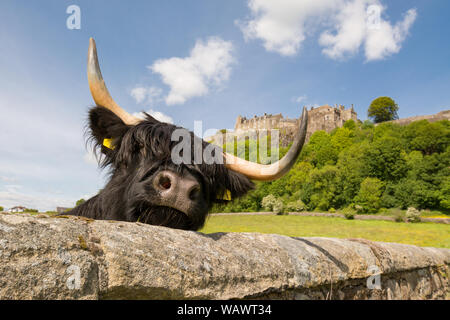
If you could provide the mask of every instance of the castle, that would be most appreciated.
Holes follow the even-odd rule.
[[[281,113],[275,115],[264,113],[264,115],[259,117],[255,115],[253,118],[247,118],[239,115],[236,120],[233,133],[228,131],[226,136],[239,139],[248,137],[250,132],[260,132],[263,130],[280,130],[280,141],[282,146],[287,146],[293,141],[296,130],[299,126],[300,118],[296,119],[284,118]],[[336,128],[342,127],[345,121],[350,120],[358,121],[353,105],[348,110],[342,105],[336,105],[333,107],[328,105],[324,105],[316,108],[312,107],[308,111],[308,123],[306,141],[308,141],[313,133],[320,130],[323,130],[329,133]],[[406,125],[414,121],[425,120],[432,122],[443,120],[450,120],[450,110],[445,110],[435,114],[409,117],[395,120],[389,122],[402,125]],[[223,129],[216,134],[205,139],[210,142],[221,145],[224,142]]]
[[[334,107],[328,105],[324,105],[316,108],[312,107],[308,112],[308,116],[309,120],[306,139],[308,141],[310,137],[315,131],[324,130],[327,132],[331,132],[335,128],[343,126],[344,122],[351,119],[357,122],[357,116],[352,104],[351,108],[347,109],[342,105],[337,105]],[[284,118],[281,113],[276,115],[265,114],[257,118],[256,114],[253,118],[248,119],[239,115],[236,120],[234,129],[234,133],[238,134],[250,130],[267,130],[278,129],[286,134],[294,133],[299,124],[300,119],[296,119]]]
[[[280,130],[280,138],[283,146],[288,145],[292,141],[301,118],[284,118],[281,113],[275,115],[264,113],[264,116],[255,116],[249,119],[240,115],[236,119],[234,130],[233,132],[227,132],[228,135],[232,135],[238,138],[244,135],[250,131],[271,130],[275,129]],[[342,105],[337,105],[333,107],[328,105],[324,105],[316,108],[312,107],[308,111],[308,123],[306,141],[308,141],[311,136],[315,131],[322,130],[329,132],[338,127],[343,126],[344,122],[351,119],[357,122],[357,115],[353,107],[347,109]],[[221,141],[217,139],[221,133],[219,133],[211,137],[208,137],[207,140],[215,142],[216,141]]]

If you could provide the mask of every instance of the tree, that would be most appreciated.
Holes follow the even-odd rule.
[[[358,194],[355,198],[355,203],[362,207],[363,212],[370,213],[376,213],[380,207],[381,197],[383,190],[383,182],[376,178],[370,178],[370,177],[363,180],[361,184],[360,189]]]
[[[413,122],[404,129],[403,135],[409,144],[409,148],[412,150],[422,151],[424,154],[429,155],[436,152],[442,153],[450,142],[450,130],[446,128],[445,124],[437,123],[431,123],[426,120]]]
[[[343,127],[354,131],[355,129],[356,131],[356,126],[357,128],[355,121],[352,119],[345,121]]]
[[[439,206],[440,198],[439,200],[440,193],[436,191],[433,185],[422,180],[416,180],[409,178],[405,178],[401,180],[393,187],[394,191],[394,197],[398,200],[398,204],[401,208],[405,209],[411,206],[417,208],[421,209],[430,208],[436,208]]]
[[[84,203],[86,200],[82,198],[83,199],[79,199],[76,203],[76,206],[78,206]]]
[[[339,198],[339,193],[341,192],[339,171],[336,166],[327,165],[320,169],[316,168],[311,171],[308,183],[305,185],[305,189],[310,189],[311,193],[310,200],[308,204],[309,209],[313,210],[328,211],[331,207],[335,208],[341,206],[336,202]]]
[[[4,210],[4,209],[1,205],[0,208],[0,212]]]
[[[393,99],[389,97],[380,97],[374,100],[373,100],[369,107],[368,112],[368,116],[376,123],[398,119],[398,114],[397,112],[399,108]]]
[[[302,189],[304,183],[306,182],[313,167],[310,163],[302,161],[294,165],[291,171],[286,175],[286,179],[282,179],[276,180],[271,184],[274,185],[280,184],[282,189],[286,192],[293,194],[298,191]],[[278,181],[282,181],[283,180],[284,184],[279,183]]]
[[[305,159],[316,167],[321,168],[328,164],[333,165],[337,162],[338,152],[333,144],[331,136],[323,130],[317,131],[311,136],[309,143],[305,147],[304,153]]]
[[[361,183],[367,175],[365,171],[364,156],[370,145],[366,140],[364,143],[355,144],[340,153],[337,165],[341,182],[341,192],[340,196],[342,199],[340,200],[343,204],[348,205],[352,203],[353,199],[359,191]]]
[[[447,210],[450,210],[450,177],[446,177],[446,179],[442,182],[441,187],[441,194],[439,198],[441,207]]]
[[[398,138],[387,136],[383,136],[383,137],[373,142],[366,151],[363,158],[364,172],[369,176],[378,178],[383,181],[395,181],[404,177],[407,171],[406,160],[406,155],[402,149],[402,141]]]
[[[344,127],[340,128],[338,128],[332,136],[331,139],[332,144],[337,151],[338,154],[344,149],[352,145],[353,144],[353,140],[355,136],[354,130]]]

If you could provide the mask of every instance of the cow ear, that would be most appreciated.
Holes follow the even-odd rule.
[[[119,145],[125,133],[129,130],[130,126],[127,125],[118,117],[114,113],[107,109],[102,107],[95,107],[90,109],[89,114],[89,120],[90,138],[94,140],[96,148],[98,146],[105,155],[110,155],[115,146]]]
[[[225,184],[226,189],[218,193],[215,202],[220,202],[233,200],[236,198],[242,197],[255,187],[254,183],[249,179],[245,176],[239,173],[235,172],[231,170],[228,170],[228,174],[226,176],[226,181],[224,181],[224,186]]]

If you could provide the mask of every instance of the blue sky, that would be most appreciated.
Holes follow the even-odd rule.
[[[242,1],[231,0],[159,1],[31,1],[3,0],[0,4],[0,107],[2,118],[0,130],[0,205],[7,207],[20,205],[47,210],[60,206],[72,206],[77,199],[94,195],[104,185],[105,177],[85,148],[84,129],[88,109],[93,103],[88,89],[86,77],[86,58],[89,36],[96,39],[103,75],[110,91],[117,102],[131,113],[148,111],[166,120],[193,130],[195,120],[203,120],[203,128],[233,128],[236,115],[251,116],[266,113],[281,113],[286,116],[297,117],[303,105],[343,104],[347,106],[354,105],[360,119],[365,120],[368,106],[374,98],[383,95],[391,96],[398,104],[400,117],[435,113],[450,108],[450,43],[448,39],[450,28],[450,2],[443,0],[420,1],[354,0],[264,0]],[[66,8],[71,5],[79,6],[81,13],[81,29],[68,29]],[[379,10],[380,20],[373,11],[366,11],[370,5]]]

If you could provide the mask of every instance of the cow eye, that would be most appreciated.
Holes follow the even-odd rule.
[[[156,169],[154,168],[150,170],[140,179],[140,183],[141,182],[147,179],[155,173]]]

